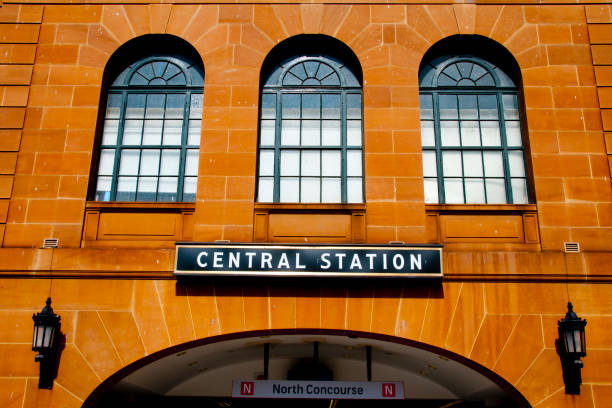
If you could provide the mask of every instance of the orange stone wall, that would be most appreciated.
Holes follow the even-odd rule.
[[[612,242],[610,171],[602,123],[609,127],[606,79],[610,37],[605,22],[610,20],[608,6],[477,5],[473,4],[399,5],[302,4],[298,5],[173,5],[169,4],[91,5],[17,5],[5,3],[0,9],[2,56],[0,71],[1,111],[0,221],[4,247],[38,247],[44,237],[58,237],[61,246],[76,247],[80,244],[103,70],[111,54],[131,38],[148,33],[170,33],[191,42],[203,58],[206,73],[202,145],[193,239],[199,241],[221,240],[252,241],[258,117],[259,71],[264,58],[276,43],[299,33],[322,33],[342,40],[355,52],[363,67],[367,242],[425,242],[425,207],[423,199],[418,93],[418,62],[434,43],[453,34],[480,34],[501,43],[515,56],[521,68],[532,170],[542,250],[559,250],[565,241],[579,241],[585,250],[611,250]]]
[[[612,146],[612,13],[609,5],[575,4],[435,3],[360,4],[323,2],[303,4],[189,4],[127,0],[119,4],[93,4],[76,0],[44,3],[5,1],[0,4],[0,301],[0,407],[79,407],[92,390],[113,372],[143,356],[175,344],[212,335],[259,329],[290,328],[326,328],[360,330],[395,335],[447,348],[489,367],[518,388],[534,407],[612,407],[612,285],[612,195],[610,165]],[[147,33],[171,33],[195,46],[205,66],[204,111],[197,198],[193,215],[193,241],[252,242],[253,229],[260,66],[268,53],[278,42],[301,33],[326,34],[346,43],[356,54],[363,67],[366,243],[385,243],[396,240],[419,244],[427,242],[427,218],[423,195],[417,66],[427,50],[437,41],[455,34],[480,34],[501,43],[514,55],[522,71],[529,158],[535,197],[538,243],[529,247],[468,242],[445,251],[443,289],[360,285],[313,289],[262,282],[260,286],[216,285],[182,288],[172,277],[174,251],[170,248],[146,249],[141,243],[117,248],[82,248],[82,236],[104,68],[112,53],[131,39]],[[49,291],[49,272],[54,273],[52,296],[67,340],[53,391],[37,389],[38,368],[31,350],[32,312],[39,311]],[[587,317],[587,348],[581,396],[569,397],[564,394],[559,359],[554,349],[556,321],[564,315],[568,292],[580,317]],[[561,252],[566,241],[579,242],[584,253],[567,255]],[[47,236],[60,239],[58,250],[39,249]]]
[[[416,288],[412,285],[352,285],[345,287],[305,288],[300,284],[239,286],[225,284],[184,286],[174,280],[84,279],[54,279],[52,292],[54,311],[62,316],[62,332],[66,340],[53,390],[38,390],[38,366],[31,351],[32,313],[39,311],[49,291],[49,281],[45,279],[6,279],[0,281],[0,354],[0,404],[4,407],[78,407],[101,382],[121,368],[147,355],[173,345],[220,334],[256,330],[306,328],[368,331],[410,339],[444,348],[471,359],[494,371],[516,387],[534,407],[566,408],[573,407],[601,408],[609,406],[612,389],[612,344],[609,327],[612,323],[612,286],[601,284],[566,283],[451,281],[429,288]],[[587,319],[588,355],[584,358],[583,383],[580,396],[567,396],[564,391],[559,357],[555,349],[557,322],[563,315],[568,290],[575,305],[580,305],[579,315]],[[585,262],[589,258],[578,256],[577,262]]]

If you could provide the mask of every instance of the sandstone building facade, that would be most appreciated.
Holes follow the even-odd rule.
[[[362,381],[360,348],[372,346],[374,381],[406,380],[407,398],[426,404],[460,402],[468,406],[573,407],[600,408],[612,405],[612,272],[612,6],[600,2],[498,1],[454,2],[314,2],[86,1],[9,1],[0,4],[0,354],[0,405],[7,407],[102,407],[114,398],[133,404],[202,405],[207,397],[229,398],[231,379],[259,377],[264,343],[272,344],[271,378],[284,379],[292,361],[311,355],[302,345],[316,342],[335,380]],[[178,279],[174,274],[177,242],[355,245],[442,245],[442,280],[272,277]],[[40,311],[49,293],[62,323],[62,351],[53,390],[38,389],[38,367],[31,349],[32,313]],[[557,321],[565,316],[568,299],[588,322],[581,394],[566,395],[557,347]],[[46,238],[57,238],[57,248],[42,248]],[[566,252],[566,243],[578,243],[579,252]]]

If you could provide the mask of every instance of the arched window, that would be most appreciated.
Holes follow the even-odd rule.
[[[273,67],[264,79],[261,97],[261,105],[257,202],[303,203],[363,203],[362,116],[362,93],[360,81],[353,71],[340,59],[320,54],[308,54],[291,57]]]
[[[527,204],[530,200],[525,162],[518,88],[514,80],[503,70],[492,62],[472,55],[450,55],[446,54],[432,59],[423,64],[420,71],[420,95],[424,182],[426,203],[505,204]]]
[[[95,193],[95,201],[195,201],[201,124],[204,74],[201,66],[187,57],[160,55],[141,58],[125,67],[113,80],[106,93],[106,102]]]

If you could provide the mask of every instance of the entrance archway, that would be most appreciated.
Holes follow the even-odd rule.
[[[328,407],[332,405],[336,408],[370,406],[364,401],[339,400],[331,401],[267,400],[254,405],[251,399],[231,399],[232,380],[254,380],[262,377],[264,370],[264,345],[269,343],[269,380],[286,380],[289,371],[299,363],[312,356],[313,344],[317,343],[318,359],[332,374],[334,381],[367,381],[366,355],[367,345],[371,350],[371,376],[373,381],[404,381],[405,395],[412,408],[452,407],[457,408],[489,407],[494,408],[530,408],[530,404],[513,386],[492,371],[473,361],[444,349],[406,339],[366,332],[316,329],[299,329],[245,332],[207,338],[186,343],[152,354],[125,367],[100,384],[85,401],[82,408],[107,408],[172,406],[177,407],[236,407],[255,406]],[[377,401],[376,406],[406,406],[406,400],[398,401]]]

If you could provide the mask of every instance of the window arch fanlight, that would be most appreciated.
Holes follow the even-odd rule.
[[[425,198],[426,203],[469,204],[525,204],[530,202],[519,103],[519,89],[511,77],[494,63],[472,55],[445,55],[433,59],[422,67],[419,75],[420,87],[421,125]]]
[[[354,72],[342,60],[321,54],[296,55],[271,68],[262,88],[261,100],[258,184],[257,202],[324,203],[363,203],[363,181],[362,92],[360,82]]]
[[[204,74],[200,65],[183,56],[154,55],[141,58],[124,68],[115,78],[106,93],[106,105],[97,171],[95,201],[195,201],[201,124]]]

